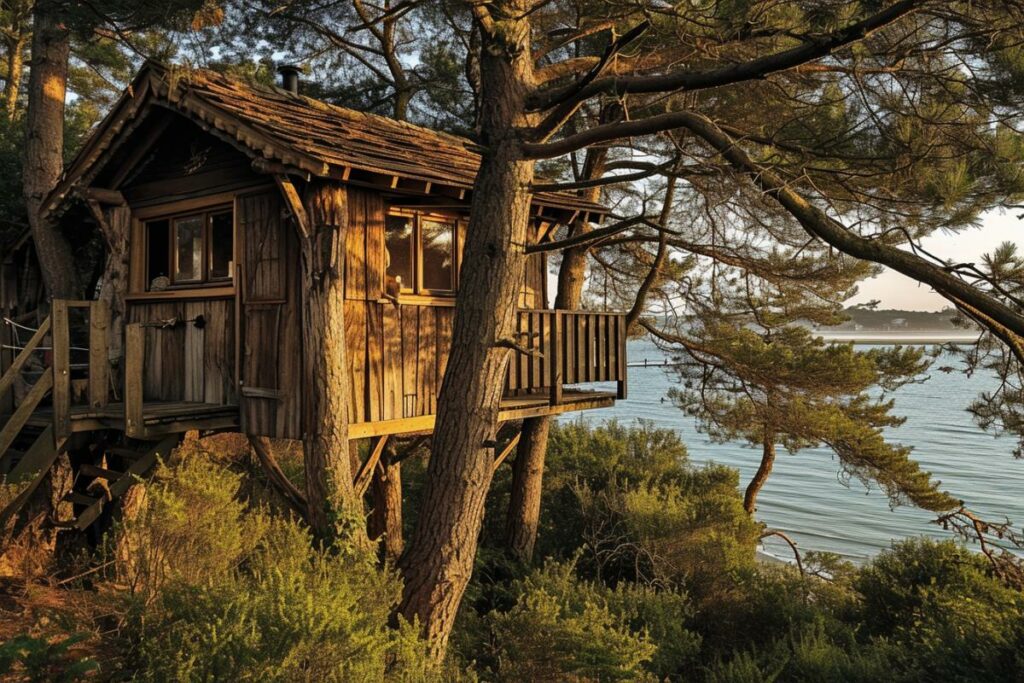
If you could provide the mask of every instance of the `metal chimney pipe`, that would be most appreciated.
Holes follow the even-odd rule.
[[[283,64],[277,67],[277,73],[281,76],[281,87],[293,94],[298,95],[299,91],[299,79],[300,69],[297,65],[291,64]]]

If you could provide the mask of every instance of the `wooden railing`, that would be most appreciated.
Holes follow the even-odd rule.
[[[53,418],[53,436],[56,448],[60,451],[71,434],[71,409],[74,399],[70,310],[74,309],[85,310],[88,327],[88,361],[85,365],[86,401],[94,408],[106,407],[109,396],[109,361],[107,351],[107,328],[109,324],[109,314],[105,303],[100,301],[78,301],[55,299],[52,304],[51,315],[44,320],[26,344],[21,348],[0,377],[0,397],[4,397],[26,366],[33,352],[45,349],[41,344],[49,334],[50,340],[50,362],[14,411],[0,434],[0,455],[6,450],[47,394],[51,394]]]
[[[626,338],[627,334],[625,313],[617,313],[556,310],[519,310],[517,314],[516,344],[520,347],[510,361],[506,383],[506,394],[512,396],[536,394],[546,390],[553,405],[561,404],[564,385],[600,382],[616,382],[618,399],[626,398],[627,386]]]

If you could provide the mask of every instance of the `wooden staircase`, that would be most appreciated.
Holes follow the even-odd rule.
[[[75,519],[63,525],[83,531],[97,520],[109,503],[124,495],[130,487],[154,468],[160,460],[166,460],[181,436],[173,433],[158,441],[144,441],[125,437],[121,444],[101,449],[101,464],[81,463],[76,469],[73,488],[64,498],[74,505]]]
[[[99,409],[107,405],[109,385],[106,332],[110,317],[104,303],[54,300],[51,316],[45,319],[13,360],[8,347],[0,382],[0,405],[8,406],[9,416],[0,419],[0,477],[3,484],[14,487],[17,492],[0,511],[0,526],[24,506],[59,456],[67,451],[72,434],[72,372],[69,309],[85,309],[88,317],[89,359],[86,378],[89,408]],[[74,506],[75,518],[61,526],[84,530],[99,518],[107,504],[121,496],[142,476],[151,470],[160,458],[166,458],[180,437],[175,433],[152,441],[121,436],[116,446],[108,446],[105,440],[110,433],[101,432],[100,440],[85,454],[75,452],[71,459],[74,472],[73,490],[64,498]],[[8,395],[18,377],[25,377],[31,355],[44,349],[42,342],[51,339],[51,360],[15,409]],[[40,407],[48,397],[51,405]],[[41,423],[39,415],[48,417]]]

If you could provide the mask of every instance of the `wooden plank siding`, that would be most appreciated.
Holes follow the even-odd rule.
[[[144,345],[144,366],[143,397],[145,401],[193,401],[220,404],[238,404],[234,376],[234,301],[226,298],[188,301],[131,301],[128,306],[128,322],[147,324],[142,329]],[[197,329],[191,321],[201,314],[205,323],[203,329]],[[161,327],[161,323],[173,320],[180,321],[173,327]]]

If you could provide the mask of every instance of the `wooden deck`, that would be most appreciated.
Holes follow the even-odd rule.
[[[239,413],[237,405],[218,405],[194,402],[172,401],[149,401],[143,405],[143,421],[147,437],[196,430],[230,430],[239,428]],[[73,405],[70,409],[71,432],[79,432],[111,429],[126,432],[124,403],[114,402],[98,408],[86,405]],[[40,407],[32,414],[26,425],[44,427],[53,423],[53,407]],[[0,424],[10,417],[0,415]]]
[[[555,415],[571,411],[610,407],[614,405],[617,396],[615,392],[605,392],[567,389],[562,392],[561,403],[553,406],[547,392],[531,395],[507,396],[502,400],[498,421],[503,422],[547,415]],[[385,435],[400,435],[433,431],[437,415],[431,414],[409,418],[350,424],[349,437],[355,439]]]
[[[146,436],[156,436],[193,430],[240,430],[239,411],[237,405],[218,405],[193,402],[151,401],[144,404],[143,415]],[[587,409],[610,407],[615,404],[616,394],[612,392],[565,390],[560,405],[551,405],[547,394],[507,397],[502,402],[499,417],[501,422]],[[72,433],[109,429],[125,431],[124,403],[115,402],[101,408],[79,405],[70,408],[71,428]],[[432,430],[436,419],[435,414],[394,420],[350,424],[350,438],[356,439],[389,434],[408,434]],[[28,420],[26,425],[43,428],[53,423],[53,407],[39,407]],[[0,425],[9,419],[10,415],[0,415]]]

